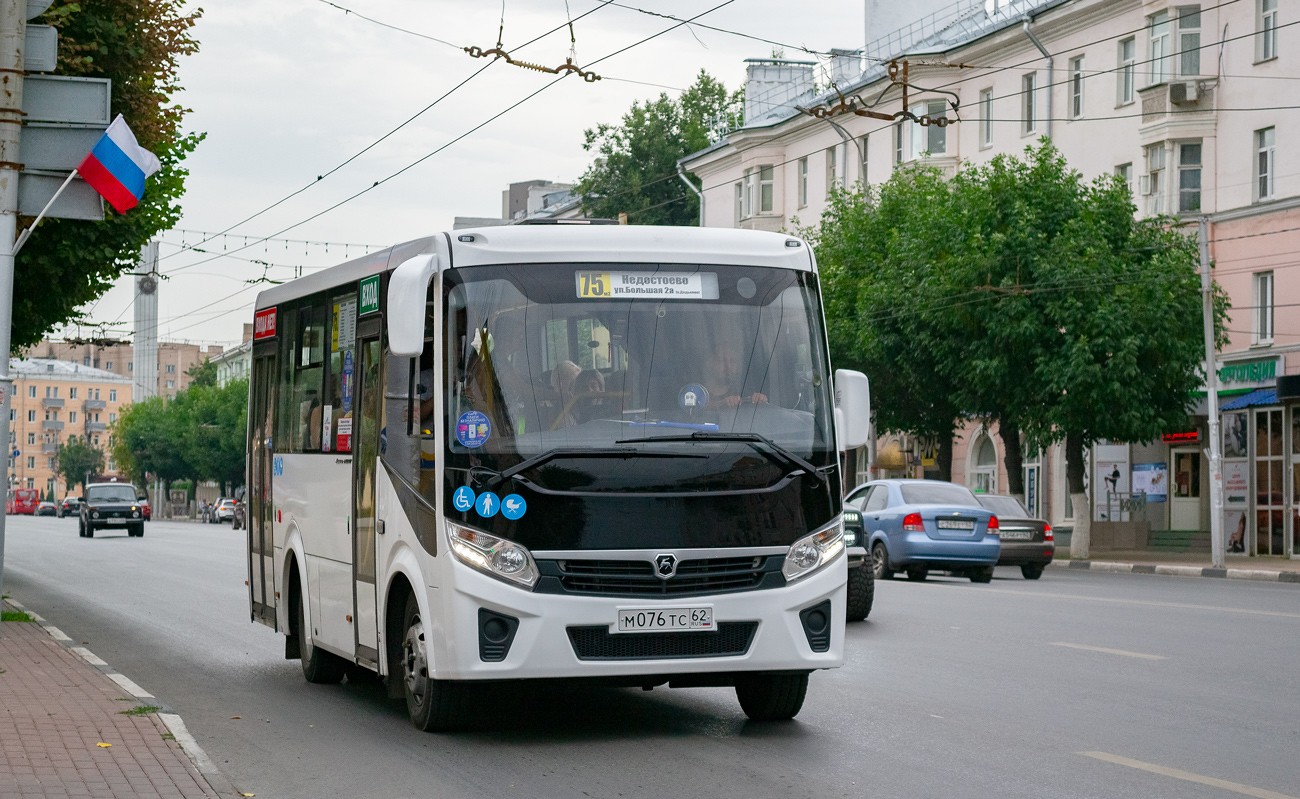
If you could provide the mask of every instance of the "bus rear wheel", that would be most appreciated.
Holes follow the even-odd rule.
[[[798,714],[804,701],[808,685],[809,674],[759,674],[738,676],[735,688],[738,700],[745,714],[753,721],[775,721],[792,719]]]
[[[343,680],[347,664],[343,659],[314,645],[306,633],[305,610],[307,599],[305,591],[298,602],[295,633],[299,643],[302,669],[305,678],[308,682],[316,684],[337,684]]]
[[[440,732],[457,729],[464,721],[465,686],[456,682],[432,679],[429,675],[428,645],[426,639],[426,630],[415,595],[411,594],[407,599],[404,615],[401,661],[405,701],[412,722],[419,730]]]

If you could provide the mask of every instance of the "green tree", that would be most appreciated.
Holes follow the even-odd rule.
[[[182,431],[182,451],[193,475],[202,480],[214,480],[222,484],[223,494],[229,496],[231,488],[244,482],[246,452],[248,380],[239,380],[222,387],[195,385],[178,394],[172,405],[172,412],[178,416],[178,426]]]
[[[152,397],[125,407],[114,424],[111,450],[115,463],[135,484],[144,484],[147,473],[162,479],[165,488],[173,481],[190,476],[191,470],[182,453],[182,431],[176,414],[171,411],[168,400],[162,397]]]
[[[209,359],[205,359],[202,363],[194,365],[185,373],[192,378],[191,386],[215,387],[217,383],[217,369],[216,364]]]
[[[58,448],[56,455],[57,472],[63,479],[69,490],[80,484],[84,491],[87,474],[95,475],[103,469],[105,458],[104,452],[81,437],[73,436]]]
[[[181,215],[179,200],[188,172],[180,165],[203,136],[180,133],[186,109],[170,100],[180,87],[177,76],[179,57],[196,52],[199,44],[189,33],[202,12],[185,13],[183,0],[96,0],[92,3],[57,0],[37,22],[57,26],[60,35],[58,71],[60,75],[112,79],[112,113],[122,113],[142,146],[158,155],[162,170],[149,178],[141,204],[121,216],[107,208],[103,222],[47,219],[34,233],[18,256],[15,272],[12,344],[16,348],[35,344],[51,327],[80,317],[77,309],[104,293],[119,276],[137,267],[140,248],[159,232],[173,227]]]
[[[585,131],[584,149],[595,152],[597,156],[574,189],[584,197],[584,210],[589,216],[615,218],[626,212],[631,223],[662,225],[698,225],[699,204],[697,196],[683,185],[676,174],[677,160],[710,145],[708,130],[712,119],[727,112],[738,100],[739,94],[728,93],[723,84],[701,70],[694,84],[675,100],[662,93],[657,99],[635,102],[618,125],[604,123]]]

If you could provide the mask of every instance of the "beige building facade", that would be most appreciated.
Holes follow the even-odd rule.
[[[91,342],[47,340],[25,350],[24,356],[28,358],[49,359],[73,362],[82,366],[107,371],[133,382],[135,369],[132,344],[128,342],[101,345]],[[220,345],[204,345],[176,342],[159,342],[156,395],[171,398],[191,384],[192,378],[187,374],[189,370],[222,353],[224,348]]]
[[[44,493],[52,492],[59,501],[71,491],[56,471],[58,447],[74,437],[87,440],[93,445],[107,452],[111,444],[112,428],[122,407],[130,403],[132,385],[130,379],[109,371],[62,360],[31,358],[10,360],[10,371],[15,383],[11,407],[8,482],[9,487],[35,488]],[[109,456],[105,464],[104,474],[115,473],[115,465]]]

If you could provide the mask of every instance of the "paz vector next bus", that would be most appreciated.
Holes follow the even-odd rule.
[[[863,444],[870,404],[865,376],[841,370],[832,387],[815,259],[804,241],[756,231],[590,225],[519,225],[457,231],[405,243],[266,290],[257,297],[249,406],[248,579],[252,617],[286,634],[286,658],[300,658],[307,681],[333,683],[358,667],[376,671],[422,730],[450,729],[474,717],[471,682],[577,678],[631,686],[733,686],[743,709],[753,719],[790,719],[802,706],[810,672],[842,664],[846,574],[838,448]]]

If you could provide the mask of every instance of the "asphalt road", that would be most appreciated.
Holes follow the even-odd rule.
[[[814,674],[804,710],[794,722],[764,725],[747,722],[729,689],[499,688],[482,697],[485,718],[474,731],[449,736],[417,732],[376,684],[314,686],[303,682],[298,662],[283,660],[283,637],[248,620],[242,534],[228,526],[151,522],[141,540],[109,533],[79,540],[72,519],[9,517],[5,589],[179,712],[198,741],[236,786],[259,797],[744,797],[1175,797],[1300,796],[1300,585],[1050,570],[1039,582],[1023,581],[1017,570],[1001,569],[991,586],[938,577],[920,585],[897,580],[879,585],[871,618],[849,627],[845,668]]]

